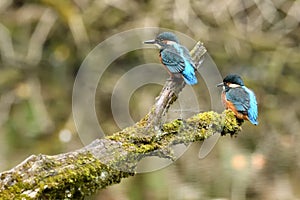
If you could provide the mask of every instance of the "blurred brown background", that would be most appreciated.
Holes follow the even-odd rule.
[[[300,193],[300,134],[299,72],[300,60],[300,1],[284,0],[269,0],[265,1],[251,0],[206,0],[194,1],[166,0],[140,1],[118,0],[44,0],[40,1],[30,0],[1,0],[0,5],[0,170],[6,170],[19,163],[31,154],[58,154],[83,147],[76,132],[72,117],[72,89],[76,74],[83,60],[96,45],[114,34],[134,28],[151,26],[169,28],[186,34],[195,39],[203,41],[223,76],[229,73],[237,73],[243,76],[247,85],[256,92],[259,103],[259,126],[255,127],[248,123],[244,123],[242,133],[236,138],[225,137],[221,138],[211,154],[203,160],[198,160],[199,143],[193,144],[183,156],[172,165],[159,171],[138,175],[123,181],[119,184],[101,191],[91,199],[231,199],[300,199]],[[107,88],[99,95],[97,107],[105,115],[105,128],[113,132],[118,130],[111,116],[109,108],[111,91]],[[147,101],[143,107],[131,106],[131,111],[137,121],[153,102],[160,88],[156,86],[145,98],[146,88],[139,91]],[[125,71],[119,67],[122,63],[143,62],[143,58],[132,53],[115,64],[113,76],[104,80],[108,84]]]

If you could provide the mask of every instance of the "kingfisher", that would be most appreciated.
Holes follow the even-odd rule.
[[[217,85],[218,87],[222,86],[223,88],[222,97],[222,101],[226,109],[229,109],[233,111],[238,119],[247,120],[249,120],[252,124],[257,125],[258,125],[258,120],[257,122],[258,114],[258,108],[257,104],[256,97],[253,91],[247,88],[244,84],[244,82],[240,76],[235,74],[228,74],[223,80],[223,82]]]
[[[197,79],[195,73],[196,69],[188,50],[185,46],[181,45],[177,37],[174,33],[168,32],[164,32],[157,35],[155,39],[146,41],[144,41],[144,44],[152,44],[156,45],[159,49],[159,55],[161,63],[163,64],[170,75],[173,79],[177,74],[181,74],[187,84],[192,85],[197,84]]]

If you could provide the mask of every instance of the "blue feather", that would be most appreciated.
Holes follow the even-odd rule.
[[[250,100],[248,112],[248,117],[250,122],[255,125],[258,125],[258,120],[257,122],[258,114],[258,108],[256,98],[254,93],[249,89],[245,86],[242,86],[243,90],[244,88],[245,90],[249,95]]]
[[[195,75],[194,67],[188,62],[187,63],[186,59],[184,59],[185,61],[185,68],[183,72],[182,73],[184,78],[187,84],[188,83],[190,85],[198,84],[197,83],[197,79]]]
[[[186,81],[187,84],[192,85],[197,84],[197,82],[198,82],[195,74],[195,70],[194,65],[190,56],[189,51],[183,46],[178,44],[174,46],[176,47],[175,48],[179,50],[180,54],[181,57],[183,58],[185,67],[182,73],[185,81]]]

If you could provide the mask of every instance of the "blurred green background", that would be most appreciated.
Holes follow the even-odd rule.
[[[161,170],[143,174],[124,180],[118,184],[101,191],[89,199],[134,199],[189,199],[239,199],[300,199],[300,133],[300,104],[299,100],[300,88],[299,80],[300,76],[300,1],[284,0],[212,0],[189,1],[171,0],[134,1],[124,0],[41,0],[1,0],[0,5],[0,167],[2,172],[19,163],[31,154],[57,154],[81,148],[82,144],[78,138],[72,117],[72,89],[76,74],[83,60],[96,45],[114,34],[134,28],[149,27],[164,27],[184,33],[197,40],[201,40],[214,60],[223,76],[229,73],[237,73],[242,75],[247,85],[256,92],[259,103],[259,126],[255,127],[248,123],[244,123],[242,133],[236,138],[225,137],[221,138],[209,156],[202,160],[198,159],[200,143],[193,144],[183,156],[173,164]],[[161,88],[158,85],[139,89],[134,95],[136,99],[130,107],[133,117],[136,121],[147,112]],[[119,130],[114,121],[110,112],[110,101],[111,87],[104,87],[97,96],[97,111],[101,112],[103,126],[112,133]],[[113,72],[103,80],[107,86],[115,82],[124,72],[121,66],[129,63],[144,62],[144,57],[131,53],[114,63]],[[142,104],[135,105],[139,98],[143,98]]]

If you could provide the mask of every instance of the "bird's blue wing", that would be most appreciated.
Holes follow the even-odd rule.
[[[191,66],[196,69],[195,65],[190,55],[189,51],[185,46],[181,46],[181,47],[183,54],[184,58],[188,61]]]
[[[162,51],[160,53],[162,63],[166,66],[171,73],[180,73],[184,70],[185,66],[185,63],[183,58],[181,57],[179,52],[174,48],[167,48],[169,49],[165,49]]]
[[[226,99],[232,103],[235,107],[237,111],[242,113],[247,114],[248,110],[250,107],[250,99],[249,95],[246,90],[245,90],[241,87],[236,87],[238,88],[233,88],[229,89],[226,93]]]
[[[248,117],[251,123],[255,124],[256,126],[258,123],[257,119],[258,117],[258,110],[257,101],[255,95],[251,90],[244,86],[243,87],[245,90],[249,95],[249,102]]]
[[[182,73],[184,77],[186,82],[191,85],[197,84],[197,82],[198,82],[196,77],[195,72],[196,69],[191,57],[187,48],[183,46],[180,46],[180,49],[182,53],[182,55],[184,59],[185,64],[185,68],[183,72]]]
[[[193,85],[197,83],[197,79],[195,73],[195,68],[191,58],[187,49],[180,45],[178,44],[163,50],[160,53],[161,60],[162,62],[168,69],[171,73],[181,73],[183,76],[187,84]]]

